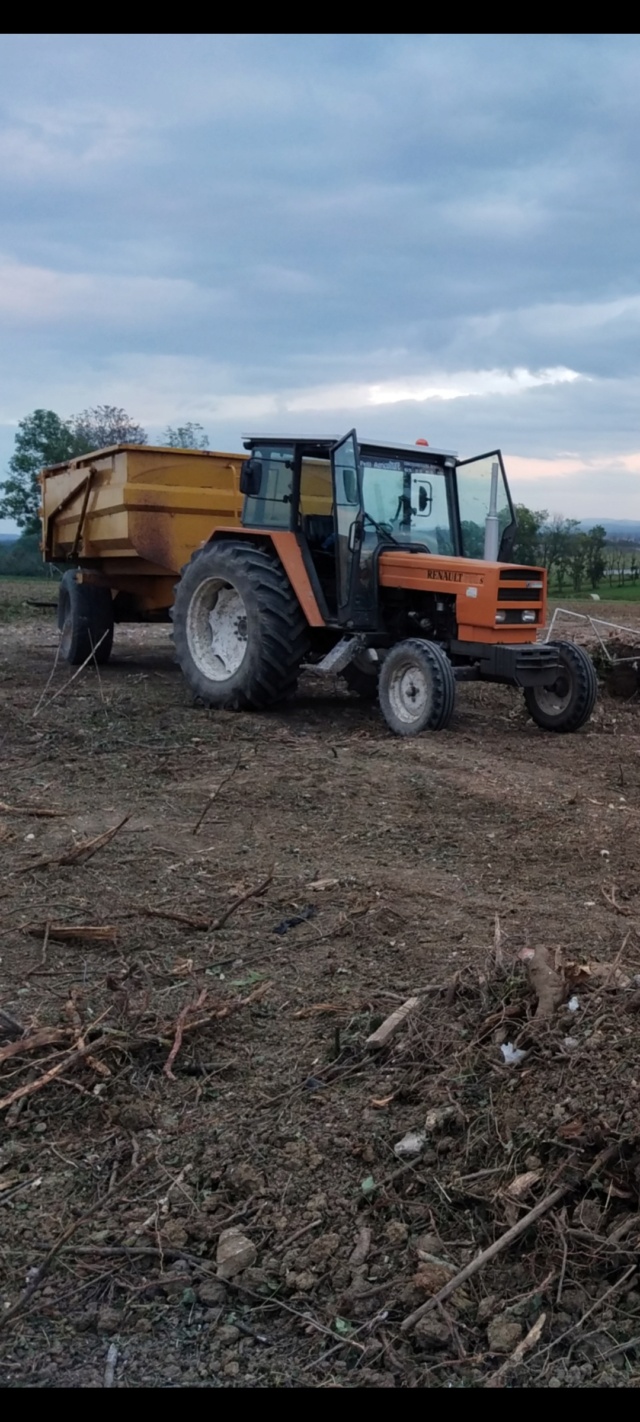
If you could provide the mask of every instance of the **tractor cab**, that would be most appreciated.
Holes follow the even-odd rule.
[[[250,452],[241,474],[241,491],[244,495],[242,522],[246,528],[294,532],[326,625],[373,633],[379,626],[379,560],[383,552],[395,550],[426,555],[437,568],[439,558],[509,559],[516,521],[499,450],[463,462],[450,452],[434,450],[423,444],[359,443],[355,429],[339,440],[247,435],[243,446]]]

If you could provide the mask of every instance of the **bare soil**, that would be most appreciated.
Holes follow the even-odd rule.
[[[640,1380],[640,1065],[640,703],[604,694],[588,727],[574,736],[546,735],[532,724],[516,691],[463,684],[450,730],[404,742],[391,736],[375,708],[348,696],[338,679],[303,678],[295,701],[269,714],[213,714],[192,706],[164,629],[118,628],[111,664],[75,677],[56,658],[55,616],[26,602],[54,596],[41,585],[0,584],[0,1378],[4,1387],[317,1387],[630,1386]],[[541,1202],[540,1216],[440,1303],[430,1304],[444,1285]],[[368,1034],[411,995],[419,1004],[381,1052],[367,1050]],[[549,1018],[537,1016],[540,960],[560,983],[559,1003]],[[640,630],[640,608],[601,604],[596,614]],[[231,1228],[237,1273],[218,1273]],[[413,1154],[396,1152],[407,1132],[420,1137]],[[403,1331],[403,1321],[425,1303],[425,1316]],[[504,1060],[509,1045],[525,1054],[515,1065]]]

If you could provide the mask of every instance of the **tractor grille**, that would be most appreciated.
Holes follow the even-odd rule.
[[[543,582],[539,569],[520,567],[513,567],[501,570],[499,580],[501,584],[513,584],[509,586],[500,586],[497,594],[498,602],[516,603],[521,607],[529,607],[540,608],[543,602],[543,587],[532,588],[525,585],[529,582]]]
[[[498,588],[498,601],[512,603],[516,602],[525,606],[540,606],[542,601],[542,589],[535,589],[531,590],[515,586],[511,588]]]
[[[500,582],[530,580],[540,580],[540,569],[514,566],[500,570]]]

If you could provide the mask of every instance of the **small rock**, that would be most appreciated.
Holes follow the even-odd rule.
[[[320,1263],[324,1262],[336,1252],[340,1244],[340,1236],[335,1233],[328,1233],[315,1239],[309,1247],[307,1254],[309,1262],[314,1263]]]
[[[491,1295],[482,1299],[478,1305],[476,1315],[476,1321],[481,1324],[485,1322],[494,1315],[498,1306],[497,1296]]]
[[[75,1326],[78,1331],[86,1331],[94,1327],[97,1321],[97,1309],[94,1307],[86,1310],[77,1316],[75,1322]]]
[[[237,1376],[240,1371],[240,1365],[237,1361],[233,1360],[225,1364],[223,1371],[225,1375],[233,1377]]]
[[[283,1152],[286,1156],[286,1163],[289,1167],[305,1163],[307,1155],[307,1146],[305,1141],[301,1140],[293,1140],[287,1142],[283,1148]]]
[[[458,1112],[455,1107],[448,1106],[429,1110],[425,1119],[425,1131],[430,1133],[438,1130],[448,1121],[452,1120],[458,1116]]]
[[[581,1201],[575,1208],[572,1215],[572,1223],[590,1231],[598,1234],[602,1219],[602,1211],[597,1201],[592,1199],[587,1199]]]
[[[417,1322],[414,1334],[416,1341],[424,1347],[446,1347],[450,1341],[450,1330],[446,1324],[428,1315]]]
[[[257,1288],[269,1283],[269,1276],[268,1271],[263,1268],[255,1267],[248,1267],[244,1275],[243,1283],[248,1287]]]
[[[255,1264],[257,1257],[257,1251],[254,1245],[239,1228],[230,1228],[221,1232],[216,1255],[217,1273],[220,1278],[233,1278],[243,1270]]]
[[[227,1296],[227,1292],[223,1284],[215,1280],[211,1280],[203,1283],[198,1287],[197,1294],[199,1302],[209,1307],[214,1307],[225,1303]]]
[[[222,1345],[227,1346],[237,1342],[241,1335],[239,1329],[233,1325],[229,1324],[222,1324],[216,1331],[216,1341]]]
[[[229,1167],[225,1173],[225,1180],[235,1197],[245,1197],[251,1195],[264,1193],[264,1178],[249,1162],[240,1162]]]
[[[549,1380],[547,1384],[548,1388],[554,1388],[554,1389],[563,1387],[563,1383],[561,1379],[554,1375]]]
[[[122,1314],[117,1310],[108,1306],[102,1306],[98,1311],[96,1325],[99,1332],[110,1334],[118,1332],[122,1323]]]
[[[488,1326],[487,1333],[490,1350],[495,1353],[510,1353],[521,1339],[523,1334],[522,1325],[513,1319],[501,1314],[491,1320]]]
[[[162,1223],[160,1230],[161,1243],[168,1247],[180,1249],[186,1245],[188,1236],[187,1231],[183,1224],[177,1219],[169,1218]]]
[[[191,1283],[191,1275],[188,1267],[183,1260],[176,1260],[168,1269],[160,1282],[163,1292],[168,1296],[179,1296]]]
[[[444,1262],[422,1262],[412,1281],[414,1287],[422,1294],[426,1296],[431,1296],[439,1291],[455,1273],[455,1269]]]
[[[419,1258],[423,1257],[430,1258],[434,1255],[439,1256],[443,1251],[444,1247],[440,1238],[436,1233],[426,1233],[419,1236],[415,1242],[415,1247]]]
[[[387,1223],[384,1231],[386,1240],[390,1245],[395,1246],[402,1244],[407,1240],[408,1234],[408,1229],[406,1225],[400,1221],[392,1220]]]
[[[313,1289],[317,1281],[314,1275],[308,1271],[301,1271],[297,1273],[293,1272],[287,1275],[286,1280],[287,1285],[296,1291],[304,1293],[309,1292]]]

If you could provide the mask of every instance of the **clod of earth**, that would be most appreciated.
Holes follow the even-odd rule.
[[[255,1264],[257,1257],[256,1247],[238,1227],[232,1227],[223,1231],[220,1236],[216,1254],[217,1274],[220,1279],[231,1279],[247,1268]]]

